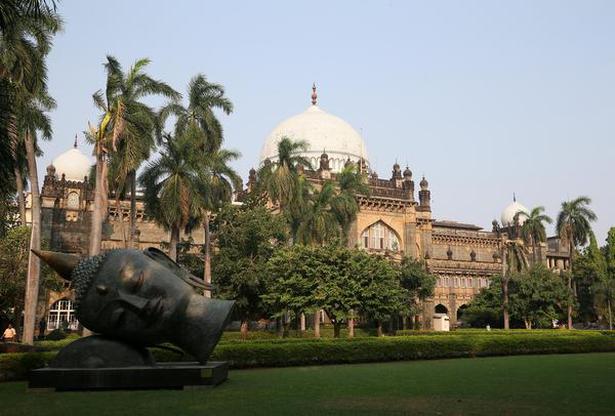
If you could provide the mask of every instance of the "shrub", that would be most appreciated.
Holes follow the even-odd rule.
[[[229,341],[218,344],[211,357],[212,361],[229,361],[231,368],[268,367],[392,361],[506,355],[568,353],[615,352],[615,331],[556,331],[552,330],[534,331],[491,331],[463,330],[451,332],[424,332],[419,335],[380,337],[359,337],[351,339],[307,339],[297,338],[252,340],[243,342]],[[28,370],[44,366],[54,357],[57,351],[33,353],[10,353],[0,355],[0,381],[24,379]],[[167,349],[153,348],[152,351],[157,361],[189,361],[193,358]]]

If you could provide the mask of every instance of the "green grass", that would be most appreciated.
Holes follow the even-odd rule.
[[[168,391],[39,393],[27,392],[25,383],[0,383],[0,401],[9,415],[66,415],[77,414],[100,415],[272,415],[363,415],[384,414],[449,415],[612,415],[615,411],[615,394],[615,353],[594,353],[590,354],[499,357],[346,365],[248,370],[231,370],[229,381],[213,389],[190,391]]]

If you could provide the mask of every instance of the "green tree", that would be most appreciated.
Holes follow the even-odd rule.
[[[298,220],[301,216],[306,199],[310,193],[309,184],[299,172],[304,168],[310,168],[311,166],[308,160],[299,154],[307,148],[307,143],[300,141],[296,142],[287,137],[283,137],[278,143],[277,150],[277,160],[273,162],[266,160],[258,173],[257,191],[272,203],[277,205],[291,226],[291,236],[294,242],[298,228]]]
[[[12,318],[15,328],[19,332],[22,311],[24,311],[24,300],[26,288],[28,267],[28,261],[30,250],[31,229],[25,226],[17,226],[8,229],[6,233],[0,237],[0,313]],[[58,290],[63,286],[60,280],[48,267],[44,266],[41,272],[41,283],[37,297],[47,289]]]
[[[284,336],[288,333],[288,316],[291,311],[295,317],[299,317],[302,313],[313,312],[317,315],[319,311],[315,309],[315,297],[319,284],[319,275],[327,270],[327,265],[322,260],[317,248],[299,244],[294,246],[277,250],[268,262],[267,274],[271,276],[267,283],[267,292],[263,299],[276,317],[281,318],[284,326]]]
[[[18,181],[15,186],[19,189],[22,182],[16,150],[25,147],[28,172],[32,196],[32,227],[31,248],[36,249],[40,248],[40,202],[36,164],[36,140],[35,133],[40,130],[40,119],[32,120],[28,117],[44,115],[44,111],[50,108],[52,101],[47,94],[47,74],[45,59],[50,50],[53,36],[61,29],[61,21],[53,9],[46,2],[34,1],[27,5],[23,3],[11,3],[3,4],[0,10],[0,19],[2,26],[0,34],[0,163],[0,185],[5,192],[9,182]],[[23,342],[31,344],[34,336],[35,316],[37,297],[40,280],[40,262],[36,256],[30,254],[26,293]],[[19,146],[19,141],[23,141],[24,147]]]
[[[211,238],[209,226],[212,212],[216,212],[223,205],[231,201],[233,189],[239,189],[241,185],[241,180],[239,176],[230,166],[230,162],[240,157],[238,152],[222,149],[223,139],[223,128],[213,110],[221,110],[227,115],[233,112],[233,104],[225,95],[225,91],[222,85],[209,82],[204,74],[198,74],[188,83],[188,102],[186,107],[176,102],[172,102],[161,109],[159,127],[163,126],[169,117],[175,117],[175,137],[182,137],[192,142],[195,149],[194,160],[195,165],[200,166],[203,181],[209,185],[204,188],[205,194],[201,195],[202,203],[199,216],[192,222],[194,226],[202,224],[204,233],[204,278],[205,282],[211,282]]]
[[[503,316],[504,329],[510,329],[509,284],[512,273],[519,273],[525,270],[530,266],[527,257],[527,250],[524,245],[522,240],[516,239],[509,240],[504,234],[500,245],[500,255],[502,262],[502,272],[500,280],[502,297],[501,304]]]
[[[594,299],[596,307],[601,314],[607,316],[609,324],[609,329],[613,330],[613,306],[615,303],[615,227],[611,227],[608,233],[605,245],[602,250],[604,263],[600,262],[600,258],[597,254],[593,254],[594,262],[598,265],[595,269],[603,271],[602,278],[596,281],[593,287]],[[589,247],[592,247],[591,242]]]
[[[525,243],[532,247],[532,253],[533,263],[537,263],[537,244],[546,242],[546,236],[545,223],[550,224],[552,223],[552,219],[544,213],[544,207],[539,206],[531,209],[532,210],[528,213],[524,211],[520,211],[515,214],[516,218],[525,217],[525,220],[521,228],[521,236]]]
[[[408,302],[409,294],[400,284],[400,274],[396,267],[388,260],[383,257],[371,255],[362,250],[354,249],[350,258],[348,272],[350,279],[356,281],[349,289],[356,293],[357,299],[357,306],[365,317],[375,322],[378,336],[383,336],[383,322],[389,321],[394,317],[408,310]]]
[[[598,246],[595,236],[591,233],[589,240],[589,244],[575,262],[574,279],[577,288],[578,310],[578,316],[585,321],[595,320],[597,313],[597,305],[595,297],[595,291],[603,286],[597,283],[608,281],[607,270],[607,264],[602,251]]]
[[[133,243],[136,231],[136,171],[149,156],[156,144],[156,138],[158,115],[152,108],[143,102],[146,97],[159,96],[177,99],[182,96],[163,81],[153,79],[144,71],[151,61],[146,58],[138,59],[126,73],[117,59],[108,55],[105,67],[107,78],[105,90],[98,90],[93,95],[94,104],[102,113],[99,133],[105,136],[111,149],[109,170],[114,190],[118,196],[130,188],[131,209],[129,242]]]
[[[433,296],[436,283],[436,278],[426,270],[425,264],[407,256],[403,258],[399,268],[399,278],[401,286],[407,291],[407,298],[405,303],[411,315],[414,319],[415,325],[418,324],[418,316],[420,313],[422,303],[428,298]]]
[[[191,219],[198,216],[202,202],[200,198],[207,185],[203,180],[198,168],[191,163],[194,150],[193,143],[184,139],[174,139],[170,136],[167,136],[160,153],[160,157],[156,160],[149,162],[140,176],[139,181],[144,188],[144,197],[146,210],[155,220],[161,226],[170,231],[169,255],[173,260],[177,260],[177,246],[181,231],[185,229]]]
[[[322,245],[339,237],[340,226],[336,216],[332,209],[332,204],[336,197],[336,192],[335,185],[330,181],[326,181],[318,191],[314,191],[310,198],[306,200],[302,210],[302,216],[295,216],[299,220],[296,235],[296,241],[305,244],[317,244]]]
[[[592,199],[582,196],[573,200],[563,202],[557,219],[556,226],[557,231],[561,239],[568,244],[570,256],[570,267],[571,273],[568,274],[568,287],[571,292],[575,294],[576,290],[573,282],[574,264],[577,247],[587,244],[591,231],[591,223],[597,219],[596,215],[589,207]],[[573,318],[573,300],[569,302],[567,313],[568,317],[568,328],[572,330]]]
[[[532,267],[528,270],[520,273],[514,273],[511,278],[510,303],[511,314],[516,318],[523,321],[526,329],[531,329],[536,326],[548,328],[552,327],[552,321],[558,318],[561,312],[560,305],[563,305],[568,293],[565,286],[560,278],[541,264]]]
[[[240,208],[227,205],[221,210],[212,223],[212,227],[216,232],[218,244],[218,250],[214,255],[214,259],[212,271],[214,288],[217,296],[222,298],[236,300],[234,312],[241,322],[241,331],[243,338],[247,337],[249,321],[267,316],[267,308],[262,298],[268,287],[268,267],[267,263],[276,248],[284,244],[286,237],[284,224],[281,218],[272,214],[269,210],[261,206],[244,206]]]
[[[351,225],[356,219],[359,208],[357,200],[357,195],[369,195],[369,187],[367,184],[367,178],[365,173],[360,173],[356,164],[351,163],[344,167],[342,171],[337,176],[337,180],[338,192],[331,202],[331,208],[341,228],[342,239],[344,244],[348,244]]]

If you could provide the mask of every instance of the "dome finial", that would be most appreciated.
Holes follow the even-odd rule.
[[[514,191],[513,194],[513,202],[516,202],[516,195]]]
[[[317,95],[315,82],[314,82],[312,87],[312,91],[311,100],[312,105],[316,105],[317,103]]]
[[[74,147],[75,148],[77,148],[78,142],[78,138],[77,134],[75,134]]]

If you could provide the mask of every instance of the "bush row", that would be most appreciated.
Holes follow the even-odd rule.
[[[550,337],[546,336],[520,335],[509,336],[493,335],[479,335],[472,337],[460,335],[453,335],[445,337],[421,336],[410,336],[344,339],[336,340],[326,339],[315,342],[278,342],[280,341],[246,343],[220,344],[213,353],[212,360],[229,361],[232,368],[264,367],[373,362],[404,360],[528,354],[574,353],[615,351],[615,338],[598,333],[585,336],[567,335]]]
[[[221,342],[214,351],[210,360],[221,361],[229,361],[232,368],[267,367],[369,362],[506,355],[599,352],[615,351],[615,334],[611,331],[552,331],[548,333],[532,331],[526,334],[476,333],[472,337],[458,332],[444,336],[421,335],[386,337],[366,337],[334,339],[290,339],[260,340],[241,342]],[[9,353],[0,355],[0,381],[24,379],[30,369],[45,367],[58,351],[26,353]],[[190,356],[184,356],[172,351],[154,348],[153,353],[159,362],[169,361],[192,360]]]

